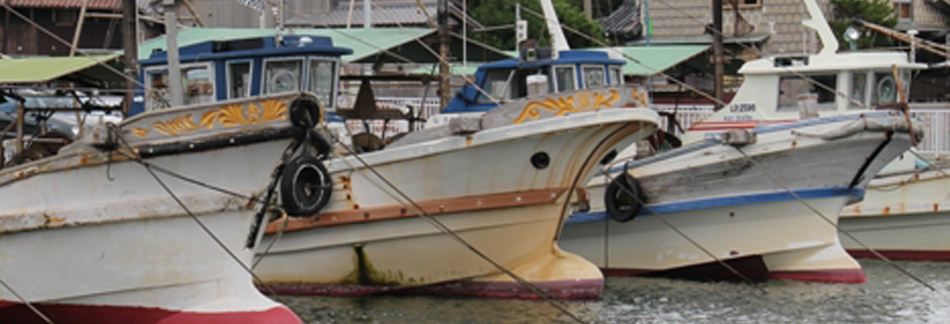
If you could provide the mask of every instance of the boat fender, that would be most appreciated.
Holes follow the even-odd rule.
[[[619,222],[626,222],[635,218],[642,208],[647,199],[638,180],[624,171],[607,185],[604,200],[606,209],[611,218]]]
[[[314,127],[322,121],[322,114],[323,108],[317,99],[311,96],[301,96],[293,101],[290,105],[290,122],[296,127],[306,129],[310,129]]]
[[[315,130],[310,130],[309,139],[311,145],[316,149],[318,157],[328,157],[332,147],[331,143],[321,134]]]
[[[317,214],[329,201],[332,190],[332,181],[326,167],[314,156],[302,155],[294,158],[285,166],[280,179],[280,195],[282,206],[288,215],[294,217],[307,217]]]

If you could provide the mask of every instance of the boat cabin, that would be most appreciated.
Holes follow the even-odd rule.
[[[332,39],[326,36],[304,35],[285,35],[280,38],[274,37],[251,38],[227,41],[211,41],[180,47],[179,56],[184,101],[185,105],[214,102],[260,95],[284,92],[307,91],[315,93],[326,110],[334,110],[336,101],[341,56],[353,53],[351,49],[333,46]],[[141,66],[139,81],[145,85],[144,96],[136,97],[128,115],[135,115],[143,112],[169,107],[167,51],[154,51],[149,58],[138,62]]]
[[[575,50],[561,51],[557,58],[553,58],[549,49],[524,49],[520,59],[509,59],[480,65],[475,73],[477,87],[467,83],[456,95],[445,108],[443,113],[464,113],[485,112],[498,106],[496,101],[501,103],[527,97],[592,88],[596,88],[623,84],[622,69],[625,60],[610,58],[607,52]]]

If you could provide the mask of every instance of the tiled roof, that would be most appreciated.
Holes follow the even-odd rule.
[[[77,9],[81,8],[83,0],[0,0],[0,3],[5,3],[12,7],[31,8],[46,8],[69,9]],[[121,10],[121,0],[88,0],[87,9],[96,10]]]
[[[642,33],[642,28],[639,16],[639,8],[637,1],[633,0],[626,0],[618,9],[607,17],[600,19],[600,23],[604,32],[612,34],[619,34],[624,35],[628,38],[631,38]]]
[[[422,7],[415,0],[388,0],[382,1],[374,0],[371,9],[371,19],[373,26],[427,26],[430,20],[435,23],[437,12],[437,0],[422,0]],[[356,27],[363,26],[363,5],[360,0],[354,4],[352,16],[349,11],[349,2],[341,1],[339,5],[331,11],[325,14],[315,16],[312,25],[319,27],[337,27],[346,26],[348,17],[350,20],[350,25]],[[456,4],[450,1],[450,14],[455,17],[462,17],[462,11]],[[470,28],[476,29],[482,26],[476,21],[467,16]]]

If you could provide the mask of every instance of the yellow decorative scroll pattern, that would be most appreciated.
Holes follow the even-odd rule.
[[[227,128],[245,125],[257,125],[276,120],[283,120],[287,118],[287,104],[283,100],[273,99],[249,104],[233,104],[210,110],[203,114],[200,119],[200,125],[194,123],[191,114],[182,115],[167,121],[157,121],[152,124],[152,129],[166,136],[176,136],[197,131],[200,128],[213,129],[217,123]],[[150,128],[132,128],[131,133],[138,138],[148,136]]]
[[[527,120],[535,120],[539,118],[542,109],[552,112],[556,116],[562,116],[568,113],[585,111],[594,109],[614,107],[615,103],[620,99],[620,93],[615,89],[610,89],[605,92],[578,91],[573,95],[563,96],[559,96],[555,99],[532,100],[527,104],[518,118],[513,121],[514,124],[520,124]]]

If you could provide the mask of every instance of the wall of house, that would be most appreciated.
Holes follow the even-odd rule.
[[[814,32],[801,25],[801,20],[807,17],[807,11],[801,0],[758,0],[757,4],[740,6],[739,15],[755,28],[753,34],[770,33],[770,38],[761,50],[767,55],[787,53],[800,53],[817,51],[818,45]],[[653,0],[649,2],[650,17],[653,21],[655,38],[693,38],[703,35],[705,25],[712,23],[712,0]],[[734,31],[735,13],[728,1],[724,0],[723,21],[723,30],[726,37],[732,36]],[[827,8],[828,0],[817,0],[821,6]]]
[[[261,13],[236,1],[206,0],[191,0],[192,5],[206,27],[260,28],[260,21]],[[291,19],[296,15],[305,18],[328,12],[340,0],[283,0],[285,21]],[[274,14],[269,7],[264,12],[265,27],[272,27],[276,26]],[[192,16],[185,6],[180,6],[178,12],[183,17]],[[362,6],[361,0],[355,5]]]
[[[0,32],[0,52],[9,55],[42,55],[61,56],[69,54],[69,45],[63,43],[44,33],[35,27],[3,9],[0,9],[0,26],[4,30]],[[87,18],[84,23],[78,47],[82,49],[122,49],[121,25],[116,19],[114,25],[111,19]],[[19,8],[13,8],[41,26],[67,42],[72,42],[78,16],[78,10],[62,10]],[[61,15],[72,15],[72,19],[63,19]],[[59,16],[59,22],[54,22],[54,16]]]
[[[950,27],[947,23],[947,16],[932,4],[927,3],[927,0],[913,0],[912,13],[912,23],[908,26],[897,26],[900,27],[907,27],[897,29],[905,30],[911,28],[915,28],[925,30],[945,30]]]

